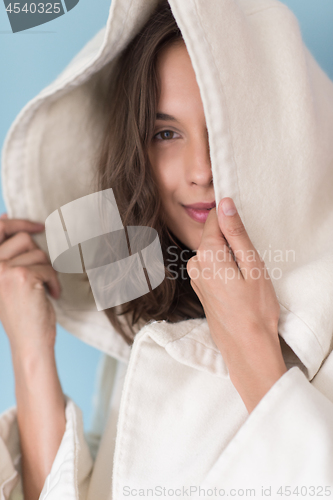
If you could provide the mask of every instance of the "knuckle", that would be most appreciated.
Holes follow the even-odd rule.
[[[12,267],[13,276],[14,274],[15,278],[18,282],[18,283],[22,284],[26,283],[29,279],[31,274],[29,270],[25,267],[21,266],[17,266],[13,268]]]
[[[244,234],[245,232],[245,228],[243,223],[241,222],[240,222],[236,224],[235,225],[228,228],[228,234],[232,236],[239,236]]]

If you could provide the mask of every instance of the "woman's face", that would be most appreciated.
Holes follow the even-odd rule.
[[[185,44],[181,42],[166,48],[160,53],[157,64],[157,70],[161,88],[161,93],[157,108],[154,136],[149,146],[148,155],[157,180],[167,226],[177,238],[192,250],[196,250],[200,243],[205,221],[209,212],[208,208],[215,206],[213,182],[209,152],[208,135],[203,107],[199,90],[194,71]]]

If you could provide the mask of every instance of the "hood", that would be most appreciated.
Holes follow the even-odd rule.
[[[225,196],[233,197],[250,238],[268,267],[281,308],[279,333],[307,369],[308,378],[312,379],[332,347],[333,327],[333,154],[333,85],[303,44],[296,19],[286,6],[275,0],[168,0],[175,18],[182,32],[196,75],[202,98],[208,130],[216,204]],[[107,85],[117,56],[142,27],[157,4],[157,0],[113,0],[106,26],[82,50],[56,80],[25,106],[8,132],[2,155],[2,178],[4,195],[9,217],[21,217],[44,222],[51,213],[63,205],[92,192],[93,166],[106,117],[103,111]],[[116,331],[102,311],[97,310],[85,275],[59,274],[63,296],[57,301],[52,300],[59,324],[82,340],[119,359],[127,360],[131,349]],[[37,243],[47,252],[45,234],[33,236]]]

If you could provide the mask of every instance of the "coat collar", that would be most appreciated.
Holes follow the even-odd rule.
[[[206,318],[200,318],[196,319],[191,319],[175,323],[169,323],[166,321],[152,321],[146,324],[137,335],[141,338],[141,336],[147,335],[159,345],[164,348],[167,353],[178,362],[201,371],[206,372],[221,378],[228,378],[229,374],[227,366],[220,351],[217,347],[210,333],[209,327]],[[292,347],[281,337],[281,348],[285,363],[288,369],[294,366],[298,366],[308,379],[310,379],[309,370],[303,361],[307,358],[302,352],[299,358]]]
[[[146,325],[147,332],[152,339],[158,344],[163,347],[169,355],[182,364],[210,373],[223,378],[228,376],[228,370],[221,354],[211,336],[207,321],[208,320],[200,318],[201,319],[192,319],[171,324],[165,321],[157,321],[151,322]]]

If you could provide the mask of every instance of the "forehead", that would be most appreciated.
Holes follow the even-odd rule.
[[[202,111],[202,105],[200,93],[195,74],[191,61],[184,42],[181,42],[167,47],[162,50],[157,59],[157,72],[160,84],[161,93],[160,95],[159,106],[170,106],[182,108],[189,106]]]

